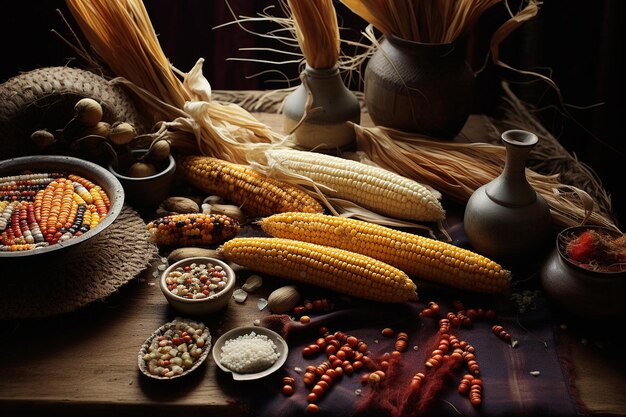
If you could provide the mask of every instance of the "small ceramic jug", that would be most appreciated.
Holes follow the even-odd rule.
[[[476,251],[483,255],[503,262],[512,263],[528,262],[529,256],[541,254],[546,249],[553,234],[549,207],[544,198],[535,191],[527,180],[525,172],[526,159],[532,148],[539,140],[535,134],[521,130],[510,130],[503,133],[502,137],[506,150],[506,162],[502,173],[492,181],[478,188],[471,196],[467,204],[464,216],[464,228],[470,243]]]
[[[290,133],[301,120],[304,114],[309,91],[312,97],[311,111],[302,124],[295,129],[292,134],[296,146],[306,149],[325,150],[334,150],[352,147],[356,140],[354,129],[345,122],[350,121],[359,124],[361,111],[358,99],[344,84],[337,67],[326,69],[316,69],[307,65],[303,73],[306,84],[302,84],[285,99],[283,110],[283,129],[285,133]]]

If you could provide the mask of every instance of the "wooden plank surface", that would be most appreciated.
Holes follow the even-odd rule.
[[[13,328],[4,330],[0,351],[5,360],[0,385],[0,415],[41,415],[45,411],[62,410],[63,415],[112,415],[120,411],[125,415],[144,415],[149,410],[159,415],[185,410],[204,410],[214,416],[226,415],[235,416],[238,410],[230,404],[218,381],[223,387],[229,377],[219,370],[209,357],[208,366],[202,366],[193,374],[179,381],[165,382],[148,380],[138,371],[137,356],[140,346],[154,330],[177,315],[168,305],[158,286],[158,281],[149,270],[112,297],[75,313],[52,318],[12,323]],[[228,308],[203,320],[209,327],[212,335],[218,335],[234,327],[252,324],[255,319],[268,313],[258,311],[255,300],[261,293],[254,295],[244,304],[237,304],[232,299]]]
[[[3,359],[0,380],[0,416],[48,415],[81,416],[140,415],[144,416],[204,414],[215,417],[244,415],[231,401],[237,387],[216,367],[211,358],[191,376],[175,382],[151,381],[141,375],[137,368],[137,354],[142,343],[155,329],[176,316],[161,293],[154,272],[158,273],[159,260],[154,265],[111,297],[74,313],[45,319],[4,322],[0,346],[0,355]],[[582,399],[592,414],[626,415],[626,401],[623,390],[625,379],[623,360],[587,344],[571,343],[577,387]],[[234,327],[252,324],[254,320],[269,313],[257,310],[256,299],[267,294],[262,290],[252,295],[244,305],[232,301],[226,310],[212,315],[205,321],[214,337]],[[473,117],[465,131],[469,139],[491,135],[486,130],[486,120],[480,117]],[[280,127],[280,114],[258,114],[260,120],[272,126]]]

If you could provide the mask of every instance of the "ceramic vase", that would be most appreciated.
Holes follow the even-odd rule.
[[[296,88],[285,100],[283,108],[283,129],[285,133],[292,132],[304,115],[309,92],[312,98],[311,111],[303,122],[293,131],[292,136],[295,143],[299,148],[310,150],[332,150],[349,148],[355,145],[356,136],[353,128],[346,123],[350,121],[359,124],[361,111],[358,99],[344,84],[338,68],[316,69],[307,65],[302,74],[306,81]]]
[[[466,61],[465,50],[462,43],[430,44],[408,41],[391,35],[383,40],[369,61],[365,70],[364,93],[366,106],[372,119],[376,124],[409,132],[419,132],[436,138],[447,139],[453,138],[461,131],[471,111],[474,95],[474,75]]]
[[[553,232],[549,207],[545,199],[534,190],[527,180],[525,171],[528,154],[538,141],[538,137],[533,133],[521,130],[508,130],[501,135],[506,149],[506,161],[502,173],[492,181],[478,188],[469,198],[464,215],[464,229],[471,245],[479,253],[490,258],[507,263],[527,263],[533,259],[533,255],[540,255],[547,250]]]

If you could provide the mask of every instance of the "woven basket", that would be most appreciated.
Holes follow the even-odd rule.
[[[50,131],[63,128],[72,117],[74,104],[82,98],[89,97],[101,103],[104,112],[103,120],[112,123],[116,121],[126,121],[132,123],[140,134],[147,131],[146,123],[130,98],[122,88],[89,71],[68,67],[45,67],[21,74],[12,78],[0,85],[0,160],[18,156],[29,155],[39,152],[29,138],[35,130],[46,128]]]

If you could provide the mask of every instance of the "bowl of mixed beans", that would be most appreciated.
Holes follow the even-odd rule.
[[[235,273],[229,265],[218,259],[207,257],[190,257],[174,263],[163,271],[160,281],[160,288],[168,302],[177,312],[194,316],[209,314],[225,308],[229,302],[234,290],[236,279]]]

